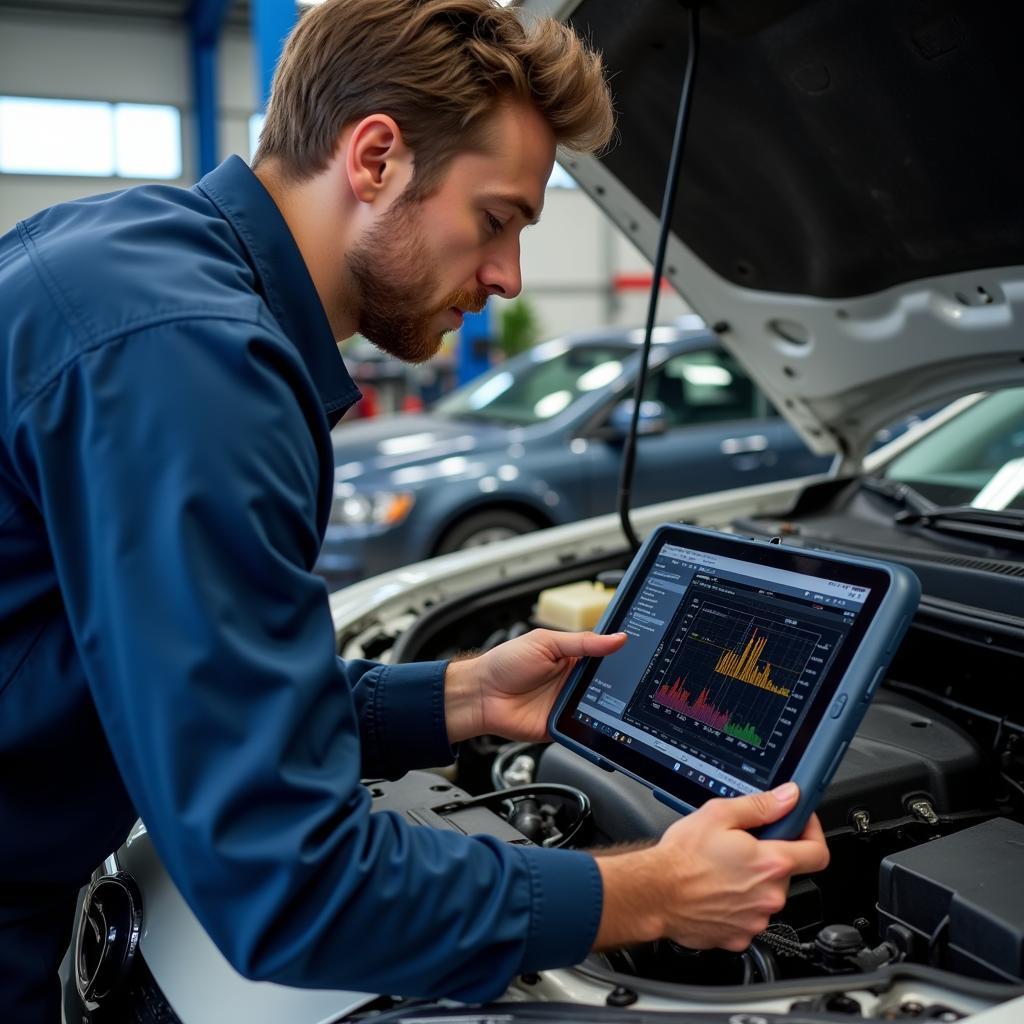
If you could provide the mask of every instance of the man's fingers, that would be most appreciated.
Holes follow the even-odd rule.
[[[625,633],[599,634],[593,632],[561,633],[550,631],[547,640],[559,657],[581,657],[585,656],[600,657],[610,654],[622,647],[628,637]]]
[[[797,785],[791,782],[767,792],[716,801],[716,813],[734,827],[744,829],[751,829],[777,821],[796,806],[799,793]]]
[[[820,822],[816,815],[812,815],[799,839],[793,840],[770,840],[762,841],[763,846],[771,848],[771,853],[788,864],[790,874],[804,874],[815,873],[824,869],[829,864],[830,856]]]
[[[795,852],[800,859],[802,873],[812,873],[824,870],[829,865],[830,855],[821,825],[816,815],[811,816],[800,839],[793,841],[789,845],[796,848]]]
[[[813,814],[809,819],[800,838],[802,840],[811,840],[823,842],[825,838],[822,827],[817,815]]]
[[[811,874],[823,870],[829,863],[829,852],[823,836],[819,838],[791,840],[766,840],[761,842],[772,848],[771,852],[788,865],[787,874]]]

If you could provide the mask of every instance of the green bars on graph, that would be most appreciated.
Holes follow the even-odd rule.
[[[726,724],[723,731],[728,734],[738,739],[758,747],[762,747],[762,740],[751,725],[738,725],[731,723]]]

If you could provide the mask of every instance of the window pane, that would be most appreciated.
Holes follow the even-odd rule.
[[[175,179],[182,176],[180,112],[173,106],[133,104],[116,104],[114,108],[114,123],[116,150],[116,174],[123,177]]]
[[[112,107],[106,103],[10,97],[0,97],[0,172],[17,173],[111,176],[114,171]]]
[[[634,353],[631,347],[599,344],[569,347],[563,341],[555,340],[536,347],[527,354],[497,368],[459,389],[435,407],[440,414],[451,417],[487,420],[525,426],[555,416],[581,397],[609,384],[621,375],[624,361]]]
[[[1024,387],[995,392],[935,429],[894,459],[885,470],[885,477],[909,484],[939,504],[967,504],[992,509],[1024,509]]]
[[[265,113],[258,112],[250,116],[248,124],[250,163],[254,156],[258,147],[259,136],[265,120]]]
[[[644,398],[663,403],[670,426],[692,425],[750,418],[756,414],[753,382],[735,360],[726,352],[700,350],[673,357],[647,381]]]
[[[562,166],[556,162],[553,166],[552,172],[546,186],[548,188],[555,188],[574,189],[578,187],[576,182]]]

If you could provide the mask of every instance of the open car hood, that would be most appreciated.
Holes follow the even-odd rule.
[[[711,0],[700,5],[699,57],[665,276],[721,337],[816,452],[842,454],[848,468],[856,465],[877,430],[907,415],[971,392],[1024,382],[1024,194],[1020,173],[1024,155],[1024,65],[1019,56],[1024,8],[959,0]],[[569,22],[605,56],[618,112],[617,143],[600,159],[560,153],[559,160],[630,239],[652,260],[690,32],[686,0],[522,0],[523,14],[555,15]]]

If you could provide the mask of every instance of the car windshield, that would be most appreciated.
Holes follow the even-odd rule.
[[[635,348],[627,345],[605,344],[570,345],[557,341],[538,346],[525,357],[518,358],[496,368],[442,400],[434,411],[451,418],[484,420],[526,426],[550,419],[562,412],[582,396],[606,387],[621,374],[625,360],[635,352]]]
[[[966,505],[981,509],[1024,509],[1024,388],[1012,388],[989,395],[927,435],[888,464],[883,474],[885,478],[908,485],[924,497],[941,506]]]

